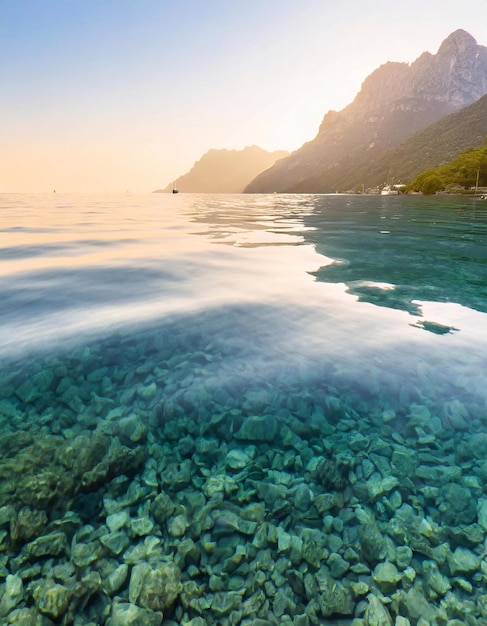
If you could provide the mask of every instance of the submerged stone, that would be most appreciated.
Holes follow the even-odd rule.
[[[241,440],[261,442],[267,442],[271,443],[276,441],[279,433],[279,423],[273,416],[248,416],[245,420],[240,428],[234,435],[236,439]]]
[[[478,522],[484,531],[487,531],[487,498],[483,498],[479,499],[478,504],[478,508],[477,512],[478,518]]]
[[[393,626],[393,622],[390,613],[381,601],[375,595],[371,594],[368,597],[368,602],[364,618],[364,626]]]
[[[129,545],[130,541],[127,535],[124,532],[119,531],[100,536],[100,541],[114,556],[121,554]]]
[[[354,603],[349,590],[332,578],[327,568],[322,566],[315,575],[318,591],[318,595],[316,599],[319,607],[319,611],[325,618],[335,614],[340,615],[350,615],[353,613]]]
[[[130,579],[129,588],[129,599],[131,603],[136,604],[141,607],[155,611],[164,611],[172,607],[182,589],[180,571],[175,564],[171,562],[158,564],[155,568],[144,562],[138,564],[133,567]]]
[[[400,583],[402,576],[394,564],[386,561],[387,562],[379,563],[375,568],[373,574],[373,580],[384,594],[388,595],[392,593]]]
[[[413,620],[413,624],[418,619],[423,618],[430,621],[426,623],[433,623],[433,620],[437,612],[435,608],[427,601],[422,592],[416,586],[407,591],[406,598],[407,616]]]
[[[71,598],[71,591],[62,585],[55,583],[52,580],[46,579],[34,590],[34,600],[39,611],[43,614],[56,620],[63,616],[67,609]]]
[[[374,523],[370,522],[361,525],[359,528],[358,533],[360,544],[363,555],[368,562],[372,564],[376,563],[385,557],[386,549],[385,541],[378,528]]]
[[[9,574],[6,578],[4,592],[0,602],[0,616],[6,616],[24,599],[24,591],[22,579],[19,575],[13,575]]]
[[[428,590],[430,599],[434,599],[439,595],[444,596],[452,587],[448,578],[441,573],[436,562],[428,560],[423,562],[423,573],[426,589]]]
[[[481,558],[466,548],[458,546],[453,553],[448,553],[447,560],[451,575],[472,573],[476,571],[480,568]]]
[[[46,556],[56,556],[67,553],[67,538],[64,532],[55,532],[47,535],[43,535],[27,545],[26,550],[29,556],[38,558]]]
[[[125,602],[113,604],[111,615],[107,622],[107,626],[161,626],[163,619],[163,614],[160,612],[156,612],[139,607],[131,603]]]
[[[112,533],[117,531],[124,527],[124,526],[128,525],[130,518],[129,514],[125,511],[120,511],[122,512],[115,513],[111,515],[107,515],[106,522],[108,528]]]
[[[226,466],[231,469],[238,470],[248,467],[252,460],[245,450],[243,450],[240,448],[236,448],[229,451],[226,458]]]
[[[121,564],[112,571],[107,578],[104,583],[104,587],[106,591],[109,595],[114,595],[124,584],[127,578],[128,574],[128,564]]]
[[[293,499],[295,508],[300,511],[304,512],[308,511],[311,506],[313,499],[313,493],[306,484],[301,484],[297,489],[294,495]]]

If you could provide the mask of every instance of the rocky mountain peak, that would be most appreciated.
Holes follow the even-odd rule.
[[[477,42],[474,37],[463,29],[458,29],[449,35],[442,43],[438,51],[438,56],[447,55],[463,54],[467,50],[477,46]]]
[[[476,40],[466,31],[459,29],[450,34],[441,44],[436,55],[426,51],[412,63],[390,62],[384,63],[365,79],[359,92],[351,104],[339,112],[329,112],[324,118],[315,139],[305,144],[301,148],[260,175],[247,187],[247,191],[284,191],[293,190],[306,191],[313,190],[326,191],[336,189],[332,173],[346,161],[349,169],[356,167],[362,162],[369,162],[417,132],[445,116],[473,103],[487,93],[487,47],[477,44]]]

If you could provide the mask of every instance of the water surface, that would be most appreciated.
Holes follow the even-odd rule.
[[[148,531],[123,530],[131,547],[153,535],[164,548],[162,562],[175,561],[182,586],[196,580],[210,605],[183,594],[163,608],[137,596],[133,579],[140,570],[130,570],[118,589],[110,593],[108,578],[120,561],[134,565],[127,552],[101,553],[92,561],[68,553],[45,554],[57,564],[100,573],[104,585],[92,614],[71,600],[66,611],[104,623],[104,613],[116,616],[115,594],[144,610],[162,610],[182,623],[203,614],[208,623],[239,623],[259,617],[278,624],[283,615],[307,615],[312,622],[334,615],[361,617],[366,608],[354,586],[364,579],[373,597],[389,592],[375,582],[373,574],[381,561],[395,562],[400,572],[396,590],[402,598],[390,615],[406,615],[411,590],[423,594],[432,611],[430,623],[441,623],[445,592],[425,593],[433,566],[447,576],[464,575],[477,602],[484,585],[480,562],[487,517],[483,514],[487,415],[487,203],[470,198],[286,195],[211,195],[81,196],[47,195],[2,195],[0,202],[1,371],[0,410],[3,458],[0,503],[16,522],[2,521],[3,574],[35,578],[44,590],[50,579],[17,558],[19,551],[38,554],[37,540],[70,523],[79,543],[98,545],[110,514],[125,511]],[[341,604],[318,605],[298,582],[267,580],[269,597],[255,596],[262,583],[250,558],[259,560],[258,541],[237,516],[251,506],[244,520],[257,520],[300,542],[323,541],[319,555],[287,564],[301,579],[307,572],[324,586],[330,571],[343,595]],[[195,558],[192,570],[180,553],[179,542],[188,539],[200,549],[212,540],[224,552]],[[457,571],[456,547],[467,546],[478,560],[477,570]],[[402,545],[413,546],[413,568],[419,587],[414,586],[395,552]],[[208,576],[212,567],[230,607],[218,615]],[[390,543],[387,553],[370,554],[368,532],[377,526]],[[15,610],[40,611],[41,592],[26,591]],[[235,547],[245,545],[247,567],[243,568],[223,564]],[[406,528],[432,526],[430,534],[405,537],[396,530],[407,519]],[[176,507],[165,519],[155,504],[165,493]],[[269,554],[277,561],[290,553],[269,540]],[[476,528],[476,539],[459,539],[463,528]],[[180,535],[178,514],[194,520]],[[461,584],[454,616],[464,616]],[[337,557],[349,564],[337,574]],[[155,561],[146,555],[141,560],[155,568]],[[239,593],[239,577],[248,581]],[[67,575],[66,589],[76,585]]]

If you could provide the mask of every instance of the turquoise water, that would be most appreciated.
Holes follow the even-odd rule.
[[[0,346],[0,450],[0,615],[5,623],[35,623],[39,616],[67,624],[357,624],[393,623],[399,616],[413,624],[487,624],[485,537],[487,530],[487,384],[487,203],[471,198],[195,195],[79,196],[57,195],[2,195],[0,206]]]

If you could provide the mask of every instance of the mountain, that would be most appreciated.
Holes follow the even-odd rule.
[[[389,150],[399,145],[418,131],[427,127],[442,118],[474,102],[487,93],[487,48],[478,44],[472,36],[463,30],[457,30],[444,40],[435,56],[427,51],[412,63],[387,62],[367,77],[353,102],[340,112],[330,111],[326,114],[315,138],[255,178],[246,188],[245,192],[330,192],[340,189],[344,171],[348,172],[348,182],[354,178],[354,170],[366,171],[369,165],[379,159]],[[346,190],[351,186],[349,182],[345,186]]]
[[[409,182],[420,173],[431,167],[437,167],[454,159],[459,153],[468,148],[477,148],[483,146],[487,138],[487,94],[474,103],[440,119],[426,128],[417,132],[397,146],[387,151],[379,158],[371,161],[361,168],[357,167],[351,172],[346,162],[342,163],[335,177],[340,179],[340,188],[345,188],[348,184],[351,188],[374,187],[387,182]]]
[[[261,172],[270,167],[279,159],[288,156],[288,152],[282,151],[268,152],[256,146],[252,146],[239,150],[213,149],[204,154],[202,158],[194,164],[191,170],[176,180],[175,185],[181,192],[237,193],[241,193],[249,182]],[[164,189],[156,190],[156,192],[172,192],[173,182]]]

